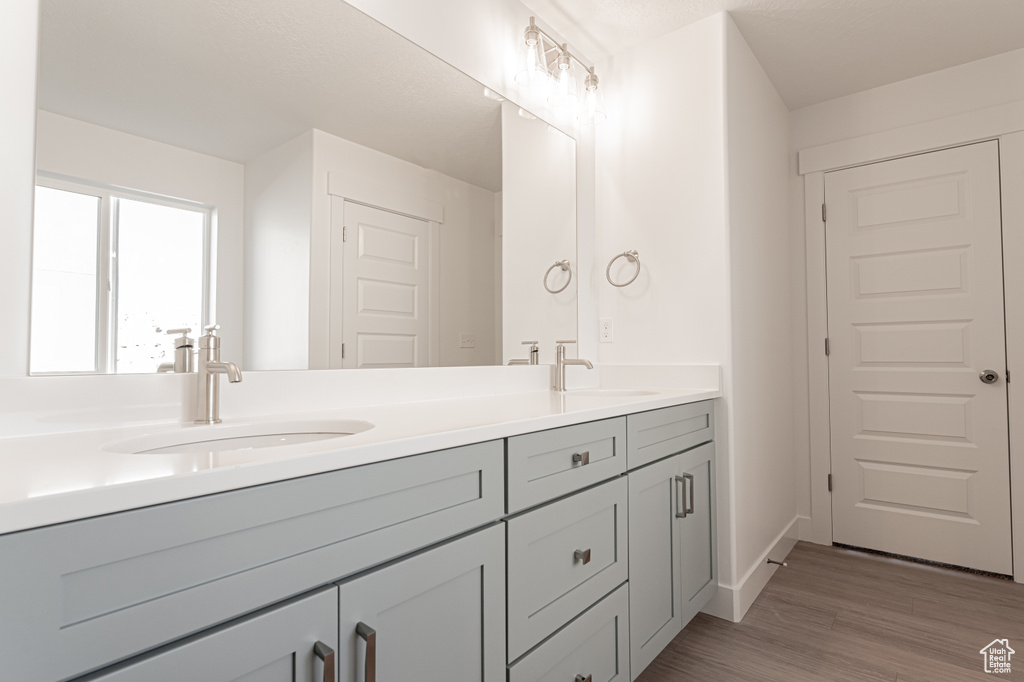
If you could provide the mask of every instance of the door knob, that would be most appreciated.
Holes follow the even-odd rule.
[[[998,373],[993,370],[984,370],[980,373],[979,377],[982,382],[988,384],[992,384],[997,382],[999,377]]]

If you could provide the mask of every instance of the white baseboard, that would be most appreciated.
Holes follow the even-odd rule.
[[[775,571],[779,566],[767,564],[767,558],[782,562],[799,539],[798,535],[803,525],[801,516],[793,519],[752,566],[735,586],[719,585],[718,591],[702,612],[733,622],[739,622],[753,603]],[[808,530],[810,526],[808,518],[807,526]]]

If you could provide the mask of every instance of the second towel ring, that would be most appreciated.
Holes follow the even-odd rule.
[[[606,277],[611,285],[617,287],[624,287],[634,282],[640,273],[641,267],[639,256],[637,250],[629,250],[615,256],[609,263],[606,269]],[[625,257],[628,261],[636,264],[636,270],[629,280],[623,283],[617,283],[611,279],[610,272],[612,266],[617,259]]]
[[[572,272],[569,260],[567,259],[555,262],[546,272],[544,278],[544,288],[550,293],[557,294],[565,290],[569,285],[572,279]],[[569,276],[564,285],[558,289],[552,289],[548,284],[548,277],[555,268],[559,268],[563,271],[567,271]]]

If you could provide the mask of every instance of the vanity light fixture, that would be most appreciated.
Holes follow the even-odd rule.
[[[516,80],[519,85],[546,96],[548,104],[557,110],[574,112],[578,120],[583,123],[593,123],[605,120],[606,116],[598,89],[598,80],[593,67],[584,63],[569,51],[565,43],[560,44],[536,25],[535,17],[531,17],[519,49]],[[583,94],[582,98],[577,65],[587,72],[583,80]]]

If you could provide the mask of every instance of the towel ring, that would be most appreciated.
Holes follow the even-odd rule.
[[[557,294],[565,290],[569,285],[572,279],[572,272],[569,261],[570,260],[566,259],[554,263],[546,272],[544,278],[544,286],[547,291],[552,294]],[[548,278],[550,274],[555,268],[559,268],[563,271],[567,271],[569,274],[567,281],[562,287],[556,290],[552,289],[548,284]]]
[[[639,256],[637,250],[629,250],[615,256],[609,263],[606,269],[606,277],[611,285],[618,287],[624,287],[634,282],[637,278],[640,272],[641,266]],[[636,269],[632,277],[627,281],[623,283],[617,283],[612,280],[610,274],[611,267],[617,259],[625,257],[628,261],[636,264]]]

